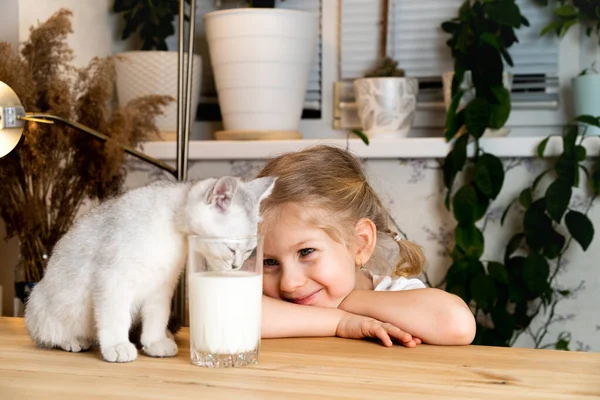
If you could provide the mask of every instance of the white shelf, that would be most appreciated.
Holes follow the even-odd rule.
[[[189,148],[189,160],[246,160],[267,159],[284,152],[295,151],[319,144],[327,144],[345,148],[347,141],[343,139],[306,139],[302,140],[268,141],[222,141],[210,140],[190,141]],[[451,147],[443,138],[430,138],[373,139],[368,146],[358,139],[350,139],[349,144],[349,150],[359,157],[373,159],[420,158],[444,158]],[[480,144],[483,149],[499,157],[535,157],[538,144],[545,138],[541,137],[502,137],[498,138],[482,138]],[[146,142],[139,148],[150,156],[161,160],[172,161],[176,159],[176,142]],[[597,156],[600,152],[600,137],[591,137],[583,141],[589,156]],[[558,155],[562,148],[561,138],[553,137],[547,145],[546,156]]]

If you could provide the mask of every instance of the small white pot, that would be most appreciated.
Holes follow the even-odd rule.
[[[572,79],[573,98],[575,115],[577,116],[584,115],[590,115],[596,117],[600,116],[600,74],[588,74],[578,76]],[[600,135],[600,128],[588,126],[586,132],[587,135]]]
[[[475,98],[476,92],[474,85],[473,86],[471,71],[466,71],[462,82],[459,88],[465,91],[459,103],[457,110],[458,111],[464,108],[469,102]],[[446,110],[448,110],[452,100],[451,90],[452,88],[452,82],[454,75],[454,71],[444,72],[442,76],[444,103]],[[488,137],[496,137],[505,136],[510,133],[510,129],[505,128],[497,129],[488,129],[484,132],[483,136]],[[513,78],[513,74],[508,72],[503,72],[502,81],[503,79],[503,85],[510,93],[512,86]]]
[[[414,78],[390,77],[379,77],[377,78],[361,78],[354,80],[354,90],[358,114],[364,133],[371,138],[388,138],[407,137],[414,121],[418,91],[418,80]]]
[[[160,135],[157,139],[176,140],[177,123],[178,53],[174,51],[129,51],[117,54],[115,66],[116,72],[116,84],[119,106],[123,107],[130,101],[138,97],[149,95],[167,95],[175,99],[164,108],[164,114],[155,119]],[[201,58],[198,54],[193,56],[192,86],[192,109],[191,121],[194,121],[198,106],[200,94],[201,74]],[[184,71],[187,70],[187,58],[184,54]]]
[[[206,13],[204,18],[211,60],[223,122],[225,130],[256,131],[298,131],[310,73],[317,46],[318,16],[308,12],[292,10],[257,8],[241,8]]]

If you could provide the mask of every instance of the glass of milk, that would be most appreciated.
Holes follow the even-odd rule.
[[[191,235],[188,240],[187,281],[188,292],[191,357],[192,364],[207,367],[223,367],[244,366],[258,362],[261,332],[263,241],[262,235],[244,237],[203,238]]]

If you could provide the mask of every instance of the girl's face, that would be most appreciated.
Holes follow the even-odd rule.
[[[322,229],[309,226],[297,217],[302,214],[302,208],[295,204],[282,205],[278,219],[264,232],[263,293],[270,297],[306,305],[337,308],[346,296],[356,287],[357,269],[355,265],[355,254],[344,245],[335,241]]]

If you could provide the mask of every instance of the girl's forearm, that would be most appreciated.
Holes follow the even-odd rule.
[[[452,345],[463,345],[472,343],[475,333],[475,320],[470,310],[462,300],[456,296],[437,289],[419,289],[415,290],[381,292],[369,290],[354,290],[340,305],[341,309],[351,313],[367,316],[390,323],[429,344]]]
[[[337,328],[342,317],[345,313],[343,310],[299,305],[268,297],[263,295],[262,308],[262,338],[269,338],[296,337],[320,337],[335,336]]]

